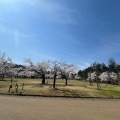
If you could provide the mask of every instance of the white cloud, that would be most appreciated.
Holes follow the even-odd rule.
[[[31,0],[26,0],[25,2],[29,5],[33,7],[35,8],[33,9],[36,9],[45,16],[45,15],[51,19],[52,19],[60,23],[65,23],[63,24],[69,23],[76,24],[76,22],[74,22],[73,15],[74,15],[76,11],[70,9],[66,6],[61,5],[61,4],[56,1],[55,2],[48,0],[33,0],[35,1]]]
[[[21,36],[25,38],[28,38],[36,36],[34,35],[30,35],[23,32],[19,31],[19,35],[18,34],[18,33],[17,29],[9,28],[0,24],[0,32],[8,34],[14,34],[15,37],[16,35],[16,39],[19,39],[18,36]]]
[[[56,58],[56,57],[44,54],[42,54],[35,52],[30,51],[27,53],[34,55],[35,57],[39,57],[40,60],[59,60],[59,58]]]
[[[38,16],[40,16],[44,17],[49,20],[53,20],[59,23],[66,24],[73,24],[77,25],[79,24],[75,21],[74,17],[76,16],[74,15],[78,16],[78,12],[72,9],[71,9],[66,5],[61,4],[61,1],[39,0],[3,0],[1,1],[0,2],[0,3],[4,5],[6,8],[7,10],[9,7],[9,11],[13,10],[14,12],[18,12],[18,14],[20,14],[19,10],[21,11],[22,9],[26,9],[26,10],[30,8],[30,10],[35,11],[35,15],[37,12]]]
[[[20,44],[20,41],[17,29],[15,29],[14,34],[14,38],[16,49],[19,48]]]

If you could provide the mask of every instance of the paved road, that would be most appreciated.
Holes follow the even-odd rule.
[[[26,97],[6,96],[0,96],[0,120],[120,120],[120,100],[109,100],[81,99],[74,99],[54,98],[44,98]]]

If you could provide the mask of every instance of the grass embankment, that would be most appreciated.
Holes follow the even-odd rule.
[[[4,81],[0,81],[0,93],[7,94],[20,94],[25,95],[23,94],[34,95],[52,96],[58,96],[75,97],[93,97],[110,98],[120,98],[120,85],[119,85],[101,84],[101,90],[97,90],[96,87],[96,83],[93,84],[93,86],[90,86],[88,82],[83,82],[75,80],[68,80],[68,84],[66,87],[65,83],[65,80],[62,80],[60,79],[56,81],[56,88],[58,89],[52,89],[52,86],[53,80],[49,79],[45,80],[49,83],[44,85],[39,83],[41,83],[41,80],[39,79],[13,79],[13,86],[10,92],[8,92],[9,87],[10,83],[10,79],[5,79]],[[18,93],[15,92],[15,85],[17,82],[19,86],[18,89]],[[22,83],[24,83],[24,90],[22,90]]]

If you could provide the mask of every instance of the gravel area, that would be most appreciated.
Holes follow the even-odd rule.
[[[56,98],[36,97],[31,97],[11,96],[4,96],[0,95],[0,120],[120,120],[120,100],[118,99],[104,99],[106,100],[98,99],[82,99],[62,98]]]

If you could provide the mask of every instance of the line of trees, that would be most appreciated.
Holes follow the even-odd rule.
[[[119,64],[112,58],[111,57],[108,61],[108,65],[107,65],[103,63],[99,63],[95,62],[92,64],[90,64],[92,65],[87,68],[83,70],[79,70],[78,73],[78,75],[82,77],[82,79],[87,79],[88,77],[88,73],[90,73],[91,71],[91,73],[95,71],[99,74],[100,74],[107,71],[108,72],[113,72],[118,74],[119,72],[120,74],[120,64]]]
[[[83,79],[90,82],[90,85],[94,85],[91,83],[96,82],[97,84],[97,89],[101,89],[100,84],[102,82],[108,83],[112,83],[113,85],[115,84],[119,84],[120,80],[120,65],[116,62],[115,61],[113,58],[109,59],[108,64],[109,65],[105,65],[103,62],[102,64],[95,62],[89,67],[82,71],[80,70],[78,71],[78,75],[80,75],[82,79]]]
[[[45,79],[46,79],[45,75],[49,72],[48,71],[52,74],[53,74],[53,88],[55,88],[57,76],[60,75],[66,80],[66,83],[65,83],[67,86],[67,81],[70,77],[70,75],[76,72],[77,68],[78,67],[72,64],[69,64],[64,62],[56,61],[46,61],[40,62],[36,64],[35,64],[29,59],[27,59],[24,61],[28,63],[28,64],[27,68],[29,72],[30,71],[34,72],[40,76],[41,76],[42,80],[42,84],[45,84],[46,83]]]
[[[42,84],[45,84],[46,82],[46,74],[48,74],[48,72],[53,75],[53,88],[55,88],[56,84],[56,80],[58,75],[60,75],[66,80],[65,84],[67,85],[68,84],[67,80],[72,76],[70,75],[76,72],[78,67],[72,64],[67,64],[69,63],[58,61],[54,61],[56,60],[52,61],[52,60],[39,62],[35,64],[31,59],[25,59],[26,65],[22,66],[24,65],[18,65],[14,64],[10,58],[6,58],[5,54],[0,53],[0,74],[1,80],[5,78],[3,77],[9,77],[14,78],[21,77],[25,78],[26,77],[37,77],[42,78]]]

